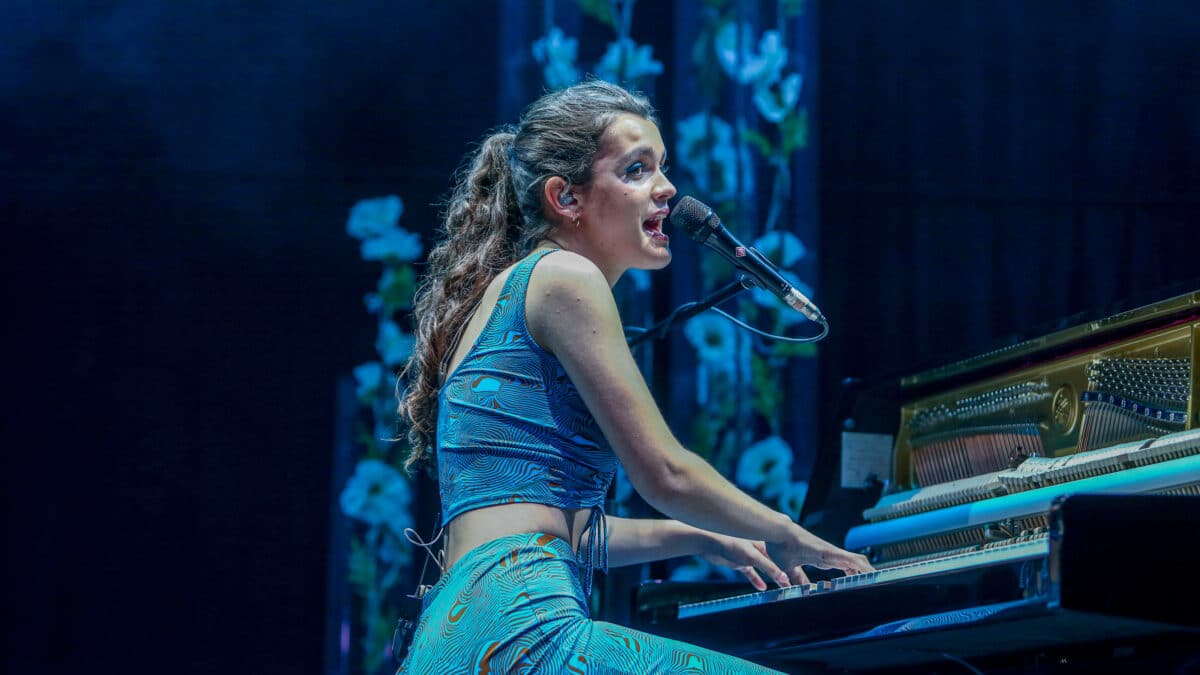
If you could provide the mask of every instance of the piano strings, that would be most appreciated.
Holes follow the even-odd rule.
[[[1088,390],[1082,396],[1084,413],[1080,431],[1079,450],[1084,451],[1129,441],[1152,438],[1184,429],[1187,418],[1186,408],[1191,376],[1189,359],[1163,358],[1106,358],[1093,361],[1086,369],[1089,382]]]

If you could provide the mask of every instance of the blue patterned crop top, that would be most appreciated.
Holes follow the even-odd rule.
[[[584,594],[590,592],[592,569],[607,569],[607,526],[602,509],[607,490],[619,462],[558,359],[535,342],[528,330],[525,313],[526,292],[533,268],[551,249],[532,254],[514,266],[478,339],[444,383],[438,399],[437,457],[443,525],[467,510],[522,501],[567,509],[588,508],[592,511],[579,549]]]

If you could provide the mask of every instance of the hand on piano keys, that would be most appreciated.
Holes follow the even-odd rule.
[[[744,575],[756,590],[764,592],[769,586],[763,579],[760,572],[781,587],[791,585],[788,576],[768,555],[765,543],[716,533],[709,532],[704,544],[706,550],[700,553],[700,557],[713,564],[733,569]]]
[[[768,543],[766,547],[767,553],[773,561],[786,571],[792,583],[808,585],[810,582],[803,570],[803,564],[825,569],[835,569],[843,571],[847,576],[873,572],[874,568],[865,556],[842,549],[817,537],[798,525],[792,528],[790,539],[786,541]]]
[[[788,587],[793,584],[812,585],[802,566],[809,565],[826,569],[838,569],[849,575],[867,573],[875,570],[864,556],[843,550],[816,537],[796,525],[794,539],[786,545],[777,545],[708,532],[700,557],[713,564],[733,569],[743,574],[756,590],[765,591],[769,587],[763,577],[773,581],[780,587]]]

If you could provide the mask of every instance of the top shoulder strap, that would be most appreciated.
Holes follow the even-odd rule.
[[[534,266],[548,254],[562,249],[546,249],[529,255],[518,263],[510,274],[501,291],[501,296],[509,296],[509,300],[517,299],[523,301]]]

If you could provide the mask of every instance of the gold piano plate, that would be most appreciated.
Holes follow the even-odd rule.
[[[1198,291],[902,379],[900,383],[900,416],[893,458],[892,490],[903,490],[956,480],[1014,466],[1028,456],[1056,457],[1102,446],[1194,428],[1198,425],[1197,399],[1200,353],[1200,295]]]

